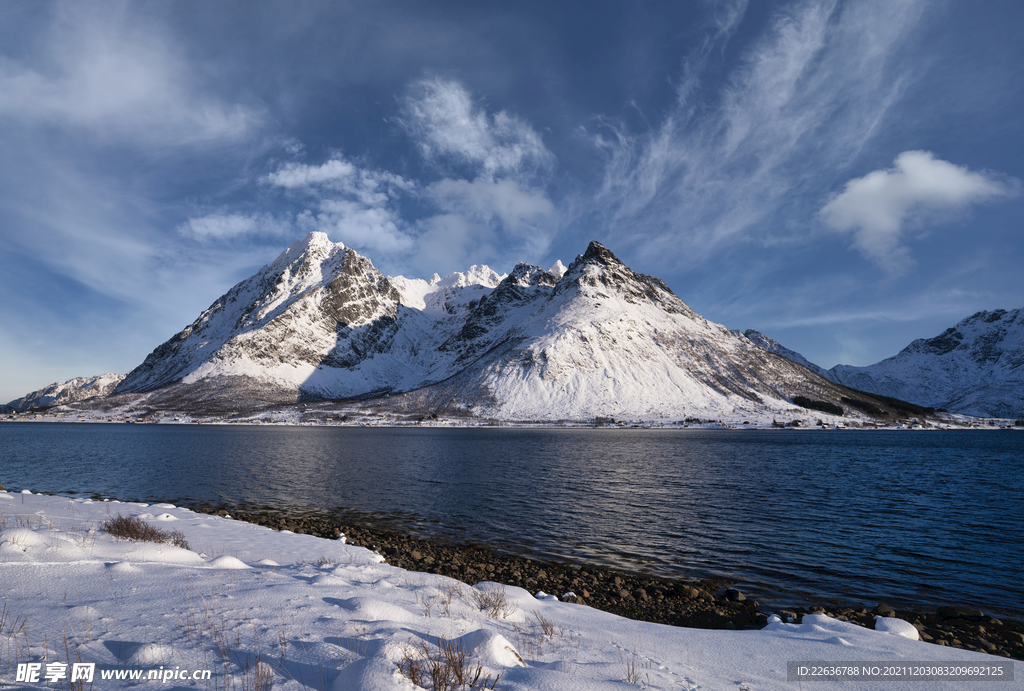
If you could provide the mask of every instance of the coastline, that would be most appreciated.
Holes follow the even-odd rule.
[[[433,668],[451,679],[467,670],[496,688],[590,691],[630,688],[728,690],[743,686],[766,691],[792,690],[791,661],[822,660],[849,670],[823,680],[812,670],[803,678],[824,690],[843,691],[851,674],[887,691],[908,688],[904,678],[929,677],[929,689],[959,691],[978,679],[1003,678],[991,688],[1018,688],[1011,678],[1014,661],[965,650],[923,645],[911,625],[891,618],[876,631],[820,614],[804,616],[798,625],[773,616],[761,630],[718,630],[660,625],[621,617],[595,608],[485,581],[470,587],[448,577],[391,567],[380,554],[363,547],[202,513],[172,504],[65,497],[25,492],[0,492],[0,575],[8,584],[5,614],[18,638],[9,640],[0,663],[0,680],[40,681],[46,665],[86,668],[101,680],[204,680],[217,687],[352,689],[409,688]],[[159,530],[156,543],[136,538],[107,523],[117,516],[134,517]],[[897,680],[882,672],[882,665],[899,667]]]
[[[435,574],[452,578],[471,586],[487,581],[521,588],[538,597],[548,596],[642,622],[705,630],[758,630],[766,627],[772,614],[793,624],[803,624],[805,615],[823,615],[873,630],[878,617],[897,618],[912,624],[923,642],[1024,661],[1024,621],[1006,617],[999,619],[974,608],[958,606],[893,608],[881,602],[872,609],[862,604],[804,600],[794,605],[766,607],[732,587],[735,583],[727,578],[675,579],[593,565],[576,560],[556,561],[533,558],[449,538],[424,537],[362,517],[305,509],[288,509],[211,504],[178,499],[172,504],[196,513],[219,516],[283,532],[335,540],[344,536],[346,544],[368,548],[380,555],[388,564],[408,571]],[[0,486],[0,490],[10,493],[18,490]]]
[[[918,431],[1009,430],[1024,431],[1022,421],[1015,418],[987,418],[955,413],[943,413],[931,416],[885,420],[861,416],[836,416],[802,408],[771,413],[736,412],[718,415],[716,419],[687,418],[682,420],[640,417],[617,421],[610,418],[558,419],[505,419],[460,415],[426,416],[393,411],[385,407],[379,409],[354,406],[348,403],[326,401],[268,408],[242,413],[189,413],[171,410],[97,409],[79,409],[74,403],[0,414],[0,422],[48,423],[197,425],[366,428],[371,427],[421,429],[533,429],[690,430],[863,431]]]
[[[873,629],[876,616],[900,618],[913,624],[924,642],[1024,661],[1024,621],[1000,619],[968,607],[894,608],[882,603],[869,610],[868,606],[804,601],[785,608],[768,608],[732,587],[735,583],[722,577],[697,580],[667,578],[580,563],[545,560],[500,552],[486,545],[465,544],[447,539],[417,536],[349,516],[244,507],[181,504],[200,513],[219,515],[271,528],[331,539],[344,535],[346,542],[378,551],[389,564],[406,570],[443,575],[473,585],[483,581],[491,581],[549,595],[635,620],[699,629],[762,629],[772,613],[799,624],[805,615],[821,614]]]

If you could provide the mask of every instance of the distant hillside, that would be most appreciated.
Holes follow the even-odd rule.
[[[991,417],[1024,417],[1024,309],[979,311],[933,338],[915,340],[898,354],[869,366],[860,367],[841,365],[826,370],[806,360],[803,356],[752,330],[745,332],[749,338],[768,350],[801,364],[835,382],[854,389],[958,413]]]
[[[117,385],[123,380],[125,375],[110,373],[89,378],[83,377],[78,377],[62,382],[54,383],[42,389],[35,391],[7,404],[10,409],[20,411],[43,407],[47,407],[75,402],[98,396],[105,396],[113,392]]]

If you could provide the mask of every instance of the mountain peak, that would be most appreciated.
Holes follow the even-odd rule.
[[[332,242],[326,233],[318,231],[311,231],[304,238],[294,241],[275,261],[285,260],[289,263],[302,254],[327,256],[333,249],[346,250],[345,245],[340,242],[336,243]]]
[[[590,242],[585,253],[579,256],[576,261],[604,264],[605,266],[622,265],[622,262],[609,250],[596,240]]]
[[[479,285],[491,288],[496,287],[506,276],[499,274],[486,265],[473,265],[464,272],[454,272],[442,279],[435,281],[431,277],[431,285],[437,285],[448,288],[457,287],[464,287],[472,285]]]
[[[387,405],[406,406],[409,412],[452,410],[511,419],[590,419],[596,416],[678,415],[691,410],[790,409],[786,397],[829,387],[826,380],[757,349],[748,341],[698,316],[658,278],[633,272],[599,242],[592,242],[559,280],[560,263],[550,271],[522,262],[505,278],[483,264],[431,281],[383,277],[367,258],[317,232],[291,245],[274,265],[237,284],[187,327],[158,347],[118,385],[117,394],[138,394],[173,405],[211,405],[252,409],[300,400],[392,398]]]
[[[333,243],[327,234],[321,231],[312,231],[307,234],[307,236],[300,241],[306,246],[310,247],[317,246],[322,246],[338,244],[343,244],[341,243]]]

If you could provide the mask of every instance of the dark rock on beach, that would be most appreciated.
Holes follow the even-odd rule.
[[[557,596],[561,600],[585,605],[633,619],[676,626],[713,629],[763,629],[771,612],[733,586],[733,582],[723,579],[677,580],[614,570],[585,564],[544,561],[499,552],[486,546],[454,544],[441,540],[424,538],[333,515],[292,514],[276,509],[194,506],[203,513],[223,515],[276,529],[336,539],[344,534],[348,543],[378,551],[390,564],[403,569],[445,575],[470,585],[491,581]],[[900,618],[916,626],[923,641],[1024,661],[1024,622],[1001,620],[969,607],[940,607],[933,612],[908,610],[882,603],[869,610],[866,606],[817,603],[811,606],[797,606],[774,610],[784,621],[800,623],[807,614],[822,614],[873,629],[876,616]]]

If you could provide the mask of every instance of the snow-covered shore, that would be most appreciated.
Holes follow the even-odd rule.
[[[481,666],[481,680],[499,675],[498,689],[746,689],[851,689],[849,681],[787,681],[787,661],[823,661],[833,663],[969,662],[983,666],[1006,662],[1001,658],[927,644],[893,633],[875,631],[819,615],[794,625],[775,619],[760,631],[709,631],[638,622],[512,587],[481,584],[471,588],[447,577],[401,570],[365,548],[194,512],[167,504],[149,505],[0,492],[0,580],[4,597],[0,630],[0,687],[43,688],[45,683],[16,682],[17,665],[37,663],[43,676],[49,663],[96,663],[94,689],[122,687],[130,682],[99,678],[102,672],[156,669],[163,676],[211,670],[211,680],[171,679],[164,688],[256,688],[272,674],[273,689],[416,689],[402,672],[420,656],[439,656],[438,644],[465,651],[467,667]],[[138,517],[160,529],[181,531],[191,549],[151,543],[117,541],[100,528],[106,520],[117,515]],[[928,681],[928,689],[1022,688],[1019,680],[998,682]],[[922,688],[918,681],[874,680],[860,683],[873,689]],[[507,605],[486,611],[480,605],[501,594]],[[54,689],[70,682],[66,678],[50,684]]]

